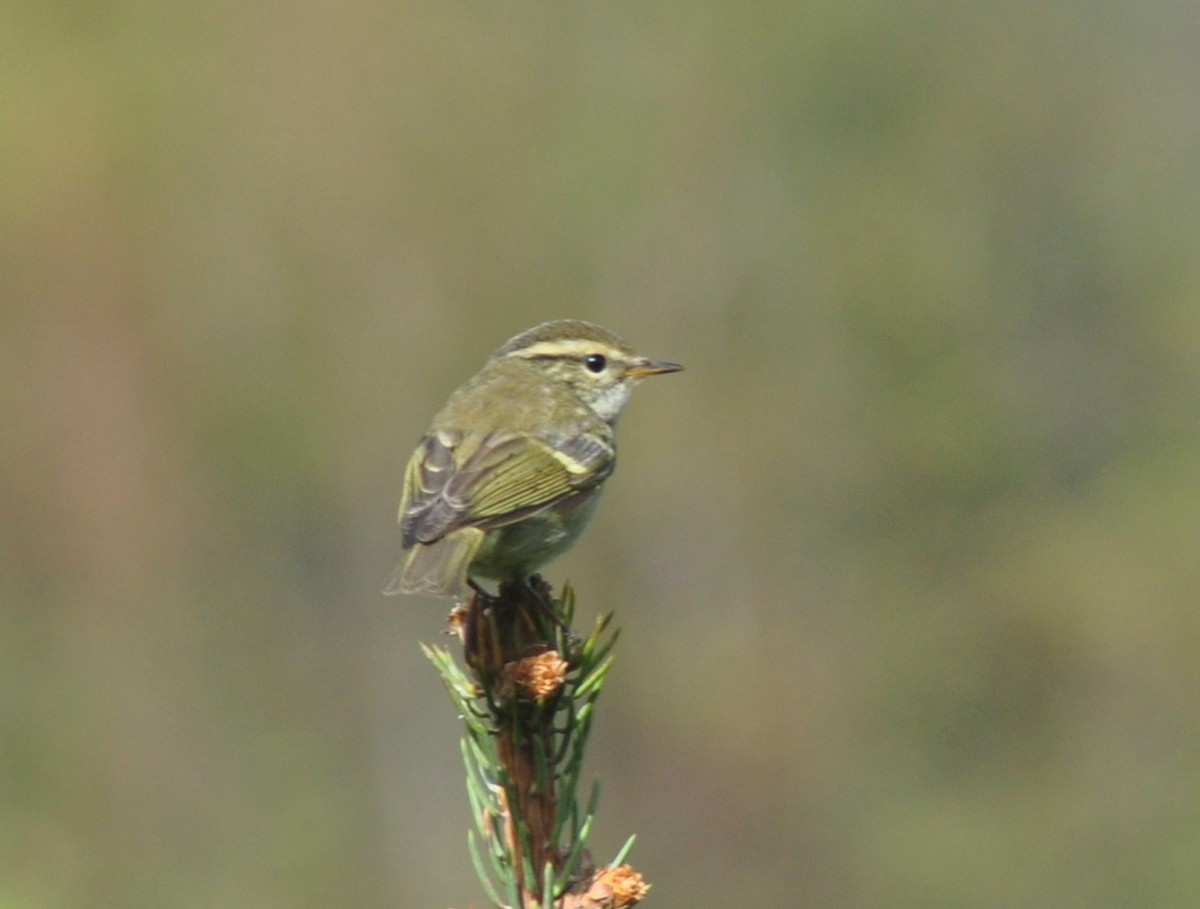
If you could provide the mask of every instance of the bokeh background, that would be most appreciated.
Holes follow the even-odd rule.
[[[549,317],[588,317],[689,370],[640,388],[621,426],[621,463],[590,533],[548,576],[575,582],[585,615],[615,608],[623,635],[589,755],[604,791],[594,844],[601,860],[636,830],[634,857],[658,906],[969,907],[1179,907],[1200,905],[1200,91],[1200,21],[1193,2],[653,3],[63,2],[4,3],[0,24],[0,900],[4,909],[95,909],[482,906],[468,857],[456,718],[417,642],[441,640],[445,602],[379,596],[400,542],[393,521],[402,465],[441,400],[511,334]]]

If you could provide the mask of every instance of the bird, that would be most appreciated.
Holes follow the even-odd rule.
[[[386,593],[415,593],[463,597],[482,580],[524,583],[542,566],[569,549],[589,522],[602,489],[616,463],[615,424],[636,385],[644,378],[678,372],[681,364],[641,356],[611,331],[584,320],[562,319],[542,323],[509,339],[490,356],[481,369],[450,396],[413,452],[405,470],[398,516],[402,553],[399,565],[382,590]]]

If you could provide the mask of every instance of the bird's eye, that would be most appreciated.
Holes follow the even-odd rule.
[[[606,358],[600,354],[593,354],[587,356],[584,361],[586,368],[594,373],[599,373],[603,371],[607,364]]]

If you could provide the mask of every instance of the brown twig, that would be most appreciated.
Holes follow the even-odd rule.
[[[638,873],[621,861],[633,838],[612,865],[596,869],[583,843],[598,792],[581,812],[576,790],[591,709],[610,663],[614,637],[603,639],[609,616],[602,617],[587,640],[580,641],[569,629],[575,597],[566,589],[560,602],[537,575],[525,583],[502,584],[495,596],[477,587],[467,602],[450,613],[451,630],[462,640],[469,679],[454,668],[449,652],[427,648],[464,713],[479,762],[475,765],[486,789],[475,791],[479,827],[508,897],[492,894],[497,904],[515,909],[540,909],[551,904],[560,909],[627,909],[645,897],[648,886]],[[468,758],[469,786],[476,772]]]

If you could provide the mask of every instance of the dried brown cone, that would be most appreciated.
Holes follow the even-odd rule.
[[[467,624],[469,620],[470,609],[463,604],[459,604],[450,610],[447,616],[447,633],[457,637],[460,642],[465,644],[466,640]]]
[[[505,665],[499,691],[508,696],[514,695],[541,703],[546,702],[562,688],[569,665],[556,650],[545,650]]]
[[[628,909],[644,899],[651,886],[629,865],[625,864],[597,871],[589,881],[585,881],[577,888],[563,897],[560,904],[563,909]]]

